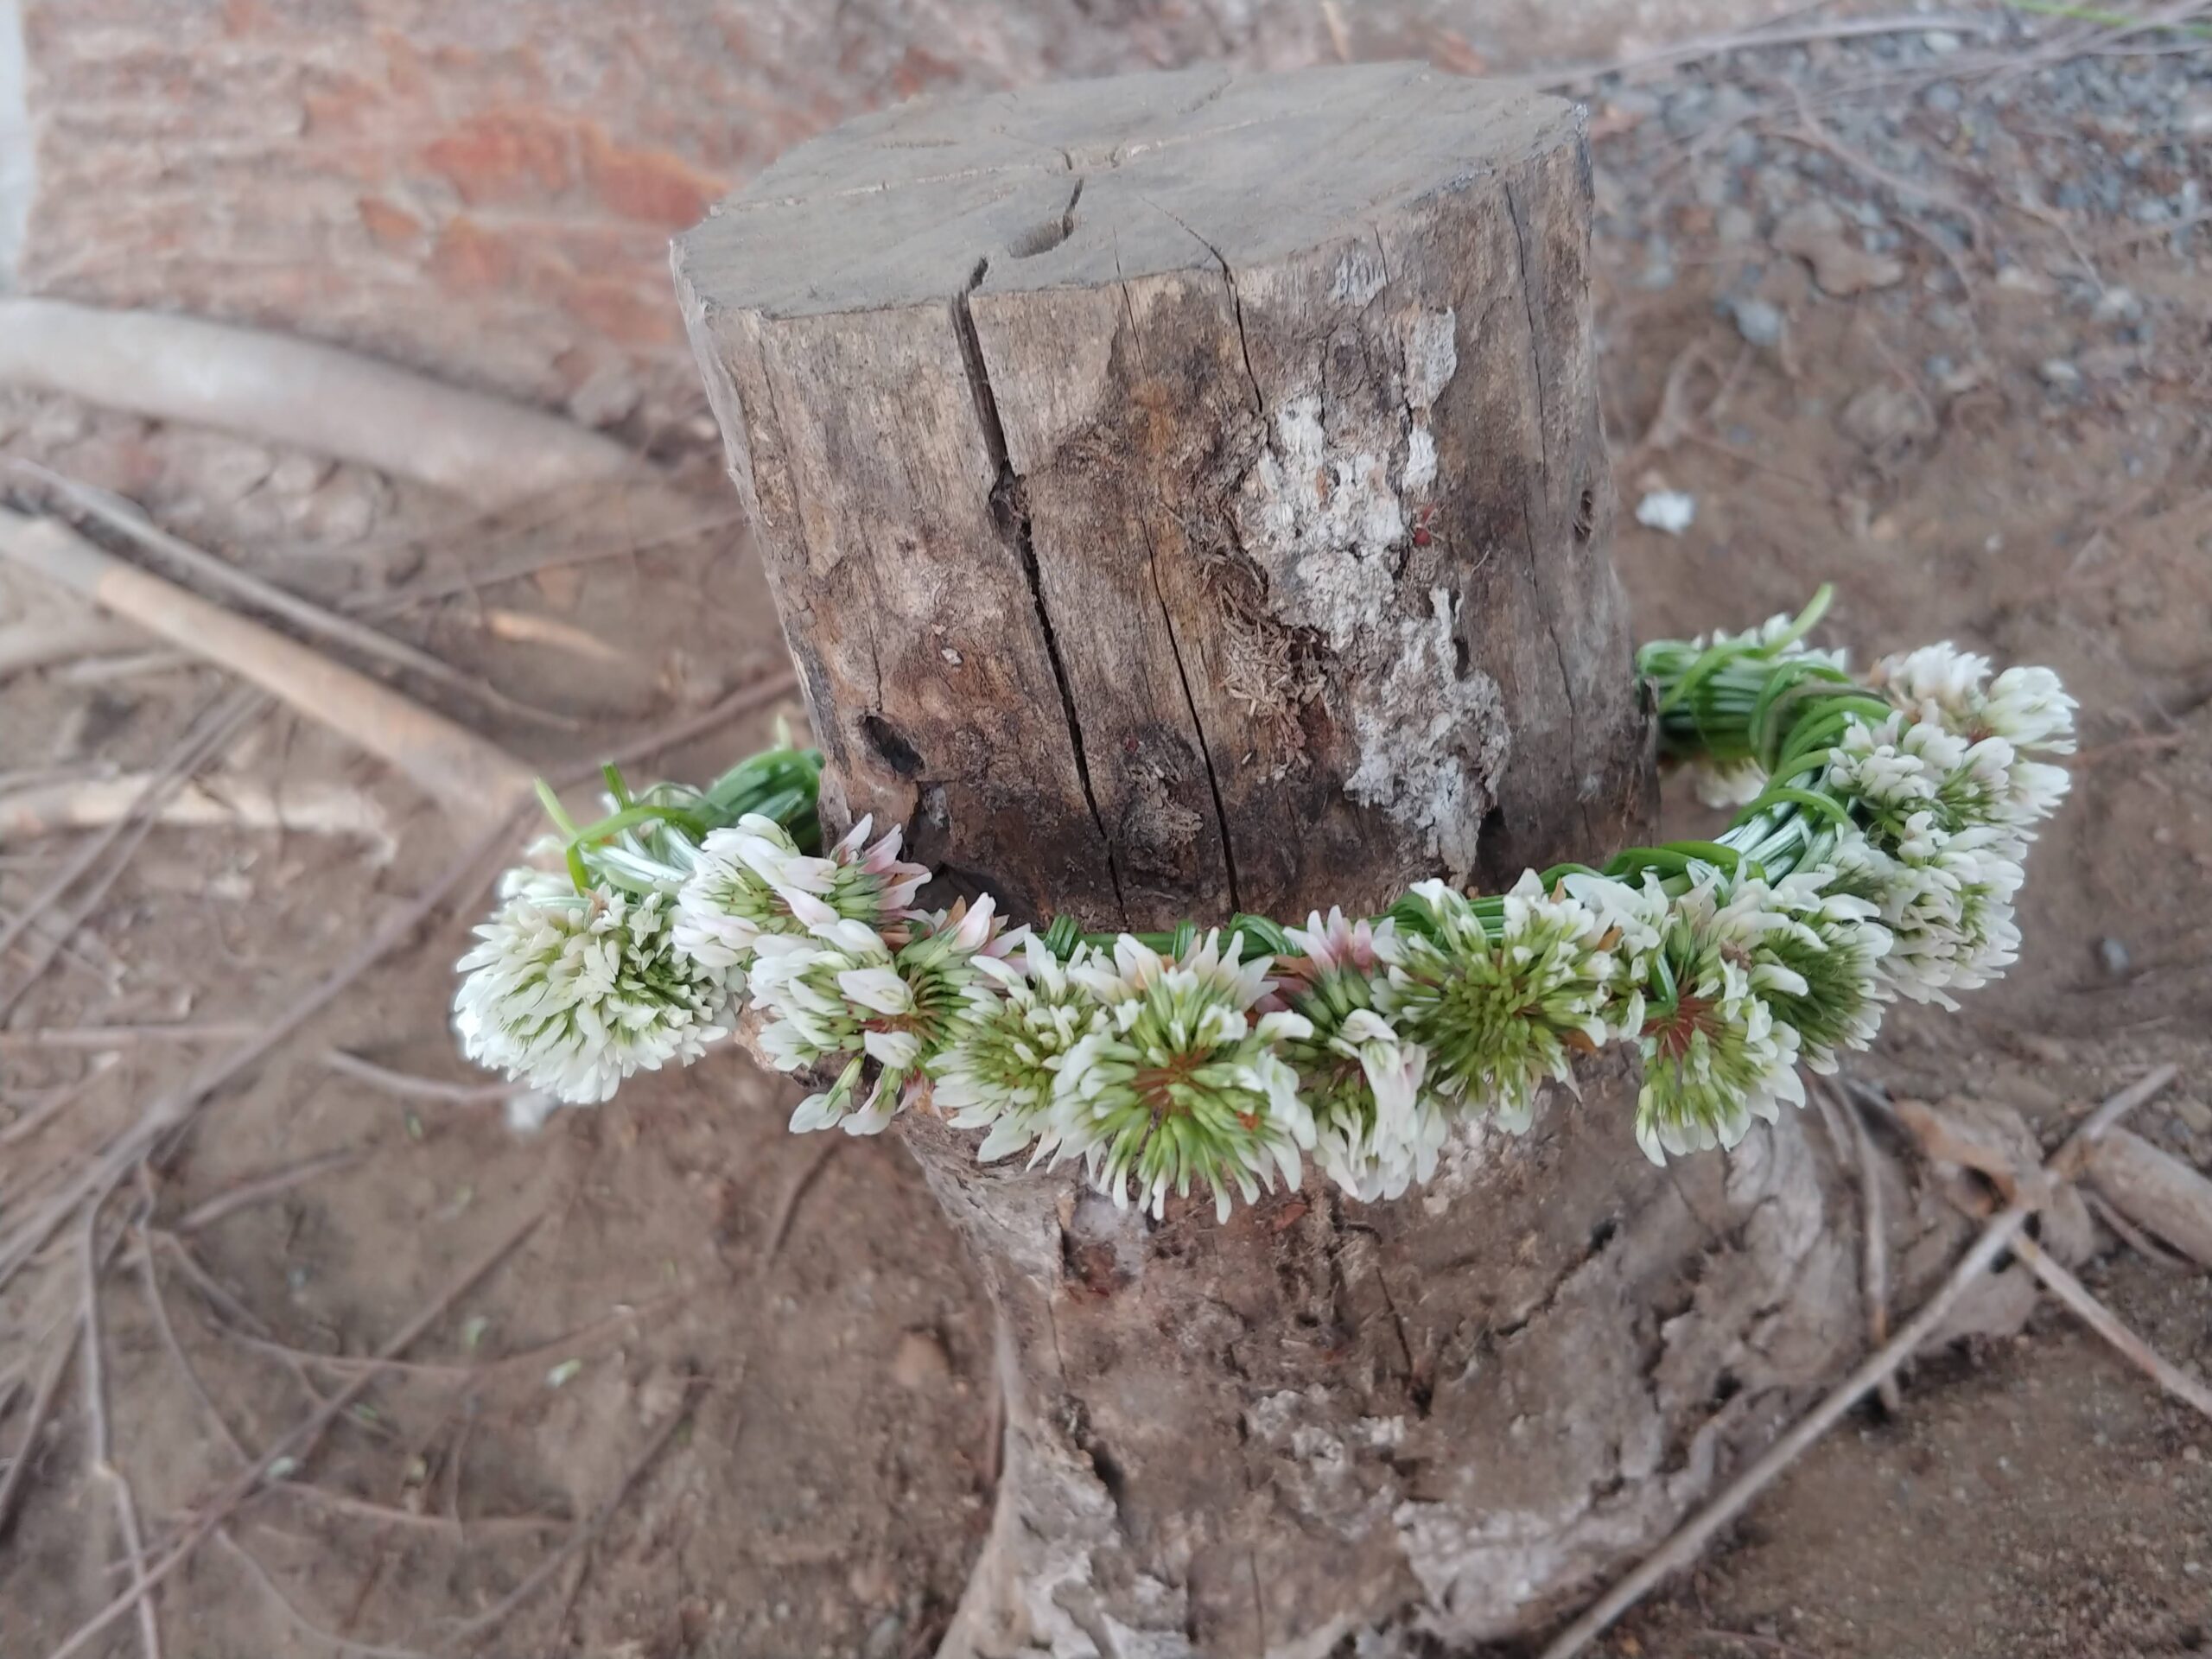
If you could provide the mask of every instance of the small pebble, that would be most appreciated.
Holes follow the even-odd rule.
[[[1962,98],[1958,87],[1948,82],[1937,82],[1928,87],[1923,93],[1923,101],[1930,110],[1947,114],[1955,113],[1961,108]]]
[[[1723,244],[1741,245],[1752,242],[1757,237],[1757,221],[1751,213],[1743,207],[1732,205],[1722,208],[1716,216],[1715,229],[1717,237]]]
[[[2212,1107],[2191,1096],[2182,1096],[2174,1101],[2171,1108],[2171,1115],[2183,1123],[2189,1130],[2196,1135],[2212,1134]]]
[[[2114,286],[2107,289],[2098,297],[2094,306],[2094,315],[2102,320],[2132,320],[2142,315],[2143,305],[2139,298],[2128,288]]]
[[[1961,49],[1962,42],[1961,35],[1948,30],[1930,30],[1922,36],[1923,42],[1931,52],[1940,55],[1947,55]]]
[[[1669,490],[1656,490],[1645,493],[1636,510],[1636,518],[1639,524],[1672,536],[1681,536],[1694,520],[1696,504],[1694,497],[1684,493]]]
[[[1733,305],[1734,318],[1739,334],[1748,342],[1755,346],[1770,347],[1778,345],[1783,336],[1783,319],[1779,310],[1770,302],[1754,298],[1736,301]]]
[[[913,1330],[901,1337],[892,1363],[892,1378],[902,1387],[916,1390],[943,1380],[950,1374],[950,1360],[940,1340],[931,1332]]]
[[[2039,365],[2037,373],[2048,386],[2060,390],[2069,390],[2078,386],[2082,379],[2080,370],[2071,362],[2063,359],[2048,359]]]
[[[2098,949],[2101,962],[2107,975],[2116,979],[2126,976],[2132,964],[2131,954],[2124,943],[2116,938],[2106,937],[2099,939]]]

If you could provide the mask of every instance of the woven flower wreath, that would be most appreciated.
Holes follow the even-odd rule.
[[[2029,842],[2069,787],[2065,771],[2031,756],[2073,751],[2073,702],[2048,669],[1991,666],[1947,643],[1882,659],[1862,675],[1802,641],[1827,602],[1825,588],[1805,612],[1743,634],[1645,645],[1636,664],[1656,694],[1663,757],[1693,772],[1704,799],[1742,809],[1719,839],[1623,850],[1605,865],[1526,872],[1506,893],[1480,897],[1427,880],[1376,917],[1312,914],[1301,928],[1250,915],[1163,934],[1084,934],[1065,916],[1039,930],[1008,925],[988,895],[938,911],[917,903],[931,873],[864,819],[826,849],[816,814],[819,755],[785,747],[749,759],[704,791],[663,783],[634,796],[610,767],[611,817],[579,829],[547,793],[558,868],[515,869],[461,970],[454,1022],[467,1055],[565,1103],[602,1103],[632,1072],[696,1059],[751,1004],[770,1060],[831,1080],[796,1109],[791,1128],[875,1134],[903,1111],[928,1109],[982,1135],[979,1158],[1081,1162],[1101,1190],[1160,1211],[1167,1192],[1211,1192],[1220,1214],[1313,1165],[1362,1199],[1390,1198],[1431,1175],[1456,1122],[1478,1118],[1525,1130],[1546,1079],[1570,1085],[1576,1056],[1632,1043],[1643,1061],[1635,1136],[1651,1160],[1736,1143],[1804,1095],[1799,1067],[1824,1074],[1870,1041],[1895,996],[1938,1003],[1999,975],[2018,953],[2013,906]]]

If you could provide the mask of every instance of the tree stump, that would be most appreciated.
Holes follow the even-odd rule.
[[[1381,907],[1409,881],[1439,873],[1499,887],[1527,865],[1604,856],[1647,828],[1651,774],[1623,601],[1605,556],[1615,509],[1597,405],[1587,276],[1591,176],[1580,112],[1560,102],[1402,65],[1247,78],[1201,70],[1040,88],[972,104],[905,105],[799,148],[679,243],[675,264],[688,321],[826,755],[824,817],[905,824],[914,855],[1030,918],[1071,910],[1091,928]],[[1634,1077],[1598,1064],[1520,1140],[1469,1127],[1433,1182],[1391,1204],[1360,1205],[1321,1180],[1217,1223],[1205,1203],[1152,1223],[1085,1189],[1077,1173],[976,1166],[971,1140],[914,1113],[899,1130],[974,1253],[997,1309],[1007,1435],[995,1522],[946,1652],[1085,1656],[1382,1653],[1528,1630],[1655,1541],[1856,1341],[1855,1258],[1827,1155],[1788,1122],[1738,1153],[1653,1171],[1630,1138]]]

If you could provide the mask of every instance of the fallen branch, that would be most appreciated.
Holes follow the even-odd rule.
[[[480,823],[504,815],[532,794],[532,773],[497,746],[372,679],[273,631],[107,555],[60,522],[0,512],[0,554],[259,686],[401,770],[463,820]]]
[[[105,310],[48,299],[0,300],[0,382],[31,385],[166,422],[215,427],[358,462],[497,507],[586,479],[613,479],[634,469],[624,447],[565,420],[431,380],[394,365],[321,343],[192,318],[130,310]]]
[[[1860,1400],[1897,1370],[1939,1329],[1954,1307],[1999,1256],[2015,1245],[2035,1210],[2031,1203],[2013,1202],[1996,1214],[1943,1283],[1889,1343],[1872,1355],[1729,1485],[1684,1522],[1653,1554],[1570,1624],[1542,1650],[1539,1659],[1573,1659],[1669,1574],[1695,1561],[1707,1543]],[[2054,1176],[2060,1176],[2121,1118],[2171,1084],[2178,1068],[2166,1064],[2109,1098],[2080,1126],[2044,1167]]]
[[[136,773],[81,782],[53,785],[0,794],[0,846],[61,831],[105,828],[139,815],[161,826],[289,832],[358,839],[366,843],[377,865],[388,864],[397,849],[397,839],[378,802],[361,791],[343,785],[288,784],[280,788],[250,779],[225,779],[219,790],[199,782],[182,781],[149,810],[141,804],[156,791],[162,774]]]

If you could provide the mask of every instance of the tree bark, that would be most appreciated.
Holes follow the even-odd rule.
[[[1557,101],[1399,65],[1243,79],[1205,70],[1051,87],[967,105],[911,105],[803,146],[677,245],[678,289],[826,755],[824,816],[905,824],[916,855],[1029,918],[1071,910],[1091,928],[1380,907],[1411,880],[1441,873],[1498,887],[1529,865],[1602,857],[1648,826],[1651,773],[1623,601],[1605,556],[1615,506],[1599,419],[1587,283],[1590,172],[1580,113]],[[1468,1128],[1434,1182],[1392,1204],[1358,1205],[1319,1182],[1216,1223],[1207,1204],[1149,1223],[1057,1172],[978,1166],[969,1139],[912,1114],[901,1133],[980,1265],[997,1310],[1008,1432],[995,1525],[945,1651],[1065,1656],[1388,1651],[1524,1630],[1655,1540],[1855,1343],[1859,1325],[1847,1189],[1796,1123],[1663,1173],[1643,1163],[1629,1133],[1636,1078],[1617,1060],[1594,1064],[1522,1140]]]

